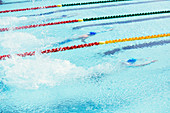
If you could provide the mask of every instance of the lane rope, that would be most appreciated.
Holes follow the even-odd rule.
[[[0,28],[0,32],[2,32],[12,30],[17,30],[24,29],[33,28],[45,26],[49,26],[53,25],[62,24],[70,23],[79,22],[79,20],[69,20],[67,21],[53,22],[52,23],[40,24],[29,25],[16,27],[10,28]]]
[[[123,8],[123,6],[136,5],[145,4],[149,3],[164,2],[169,0],[155,0],[149,1],[151,0],[147,1],[141,1],[127,2],[116,4],[110,4],[95,6],[88,7],[84,7],[70,8],[58,10],[47,12],[35,14],[26,15],[16,16],[19,17],[30,17],[34,16],[32,17],[36,16],[40,16],[49,15],[57,13],[66,12],[72,11],[76,11],[79,10],[77,11],[83,10],[96,9],[105,8],[118,7],[122,6]]]
[[[152,12],[140,13],[130,14],[120,15],[110,16],[96,17],[90,18],[78,19],[65,21],[55,22],[43,24],[38,24],[32,25],[22,26],[10,28],[0,28],[0,32],[2,32],[12,30],[26,29],[30,28],[34,28],[38,27],[47,26],[61,24],[71,23],[80,22],[92,21],[97,20],[102,20],[109,19],[120,18],[129,17],[138,16],[149,15],[162,14],[166,13],[170,13],[170,10],[166,10],[168,11],[162,11]]]
[[[45,54],[58,52],[63,51],[76,49],[81,48],[90,47],[100,45],[115,43],[122,42],[132,41],[139,40],[151,39],[156,38],[166,37],[170,36],[170,33],[167,33],[163,34],[153,35],[137,37],[127,38],[120,39],[110,40],[103,41],[90,43],[86,44],[82,44],[78,45],[64,47],[49,49],[39,52],[42,54]],[[17,54],[15,55],[23,57],[29,56],[31,56],[35,55],[36,52],[34,51],[30,52],[28,52]],[[5,58],[10,58],[12,57],[9,53],[8,55],[4,55],[0,56],[0,60],[5,60]]]
[[[0,11],[0,13],[5,13],[14,12],[25,11],[30,10],[45,9],[52,8],[61,7],[72,6],[85,5],[92,4],[107,3],[111,2],[126,1],[130,1],[128,0],[108,0],[106,1],[101,1],[89,2],[75,3],[65,4],[61,4],[49,6],[36,7],[30,8],[16,9],[12,10],[8,10]]]
[[[104,26],[112,25],[121,24],[135,23],[147,21],[156,20],[165,19],[170,18],[170,15],[161,16],[163,15],[160,16],[152,17],[147,18],[149,17],[145,18],[134,19],[130,19],[123,21],[108,22],[102,23],[95,23],[83,25],[78,26],[71,28],[74,30],[85,28],[91,27]]]

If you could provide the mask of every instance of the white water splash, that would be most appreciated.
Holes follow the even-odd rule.
[[[13,50],[13,51],[18,50],[26,50],[23,48],[29,48],[34,46],[32,45],[40,46],[41,44],[41,40],[39,40],[33,35],[29,33],[20,32],[17,32],[13,33],[7,33],[1,36],[0,35],[1,39],[0,38],[1,42],[0,44],[3,48],[7,48]]]
[[[55,86],[59,84],[64,81],[68,81],[72,80],[76,78],[80,78],[85,76],[85,69],[84,69],[81,67],[76,67],[73,63],[72,65],[69,61],[56,59],[54,60],[47,58],[42,58],[40,55],[38,58],[34,59],[23,59],[21,58],[17,59],[13,59],[7,60],[7,61],[2,63],[3,66],[6,74],[4,78],[5,79],[4,83],[12,87],[16,87],[26,89],[36,89],[43,85],[51,87]]]
[[[26,17],[0,17],[0,25],[5,25],[3,26],[10,25],[15,25],[15,24],[20,22],[21,21],[26,21],[29,19]]]

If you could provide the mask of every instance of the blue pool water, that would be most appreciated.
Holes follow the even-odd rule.
[[[170,49],[170,41],[169,37],[145,40],[127,42],[96,46],[92,47],[42,55],[38,53],[34,56],[22,58],[14,55],[20,53],[32,51],[39,51],[51,48],[62,47],[81,44],[84,42],[77,40],[55,46],[50,46],[68,39],[77,38],[81,35],[91,32],[95,32],[110,29],[114,30],[94,35],[85,40],[87,43],[124,38],[152,35],[156,34],[169,33],[170,27],[170,14],[160,14],[158,15],[153,15],[114,19],[86,22],[50,26],[5,32],[0,32],[0,55],[8,54],[12,54],[12,58],[0,61],[0,113],[21,113],[26,112],[30,113],[35,112],[54,113],[99,113],[103,112],[112,113],[168,113],[170,110],[169,95],[170,81]],[[66,7],[20,12],[0,14],[0,28],[20,26],[34,24],[86,18],[104,16],[134,13],[150,12],[155,11],[170,10],[170,0],[134,0],[111,3],[87,5],[82,6]],[[32,7],[53,5],[56,4],[92,1],[96,0],[46,0],[27,0],[1,0],[0,11],[5,10]],[[153,60],[157,60],[157,62],[141,67],[129,67],[121,64],[125,61],[131,58],[143,59],[148,58]],[[9,4],[1,4],[4,2],[13,2]],[[62,15],[70,15],[66,17]]]

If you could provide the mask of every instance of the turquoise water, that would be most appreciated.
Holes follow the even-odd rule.
[[[97,34],[85,40],[87,43],[130,37],[153,35],[154,34],[169,33],[170,14],[161,14],[159,15],[155,15],[134,17],[96,21],[42,27],[29,29],[5,32],[0,32],[0,55],[9,54],[13,54],[12,59],[7,59],[0,62],[0,112],[4,113],[17,112],[15,113],[31,112],[42,112],[49,113],[54,112],[63,113],[67,112],[82,113],[98,113],[105,112],[109,113],[113,112],[118,113],[166,113],[170,110],[169,106],[169,90],[170,84],[169,80],[170,70],[170,49],[169,51],[170,46],[169,42],[159,44],[163,41],[169,41],[169,37],[112,44],[80,49],[43,55],[37,54],[34,56],[22,58],[14,55],[16,53],[20,53],[28,51],[38,51],[50,48],[55,48],[58,46],[52,47],[48,46],[68,39],[75,38],[81,35],[94,31],[94,32],[112,28],[114,30]],[[112,3],[91,5],[46,9],[31,11],[0,14],[0,28],[7,27],[21,26],[26,25],[60,21],[93,17],[123,14],[168,10],[170,9],[170,0],[153,0],[149,2],[145,0],[132,0],[134,1],[118,2]],[[32,7],[51,5],[65,3],[72,3],[74,1],[65,0],[60,1],[50,0],[39,1],[0,5],[0,10],[14,9]],[[142,67],[127,67],[121,63],[130,58],[149,58],[159,61]],[[78,40],[61,45],[61,47],[82,44],[81,40]],[[144,46],[133,49],[124,49],[128,46],[139,45],[144,43]],[[91,0],[73,0],[77,2],[93,1]],[[60,18],[63,15],[71,15],[70,17]],[[8,0],[7,2],[15,2],[12,0]],[[154,46],[148,47],[150,43]],[[144,21],[134,21],[142,19]],[[158,42],[154,45],[152,42]],[[42,13],[46,14],[39,16]]]

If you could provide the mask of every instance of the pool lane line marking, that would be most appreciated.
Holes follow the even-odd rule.
[[[100,45],[109,44],[123,42],[131,41],[140,40],[150,39],[157,38],[166,37],[170,36],[170,33],[167,33],[163,34],[153,35],[137,37],[127,38],[120,39],[110,40],[103,41],[90,43],[86,44],[82,44],[78,45],[64,47],[49,49],[39,52],[42,54],[54,53],[57,52],[71,50],[81,48],[96,46]],[[36,52],[34,51],[30,52],[28,52],[17,54],[15,55],[23,57],[29,56],[31,56],[35,55]],[[5,58],[10,58],[12,57],[9,53],[8,55],[4,55],[0,56],[0,60],[5,60]]]
[[[34,16],[32,17],[37,16],[41,16],[48,15],[56,13],[64,12],[68,11],[66,12],[71,11],[75,11],[80,10],[78,11],[83,10],[93,9],[102,8],[106,8],[113,7],[122,6],[135,5],[149,3],[160,2],[169,1],[167,0],[154,0],[152,1],[142,1],[138,2],[140,1],[136,2],[132,2],[124,3],[114,4],[104,5],[100,6],[102,5],[98,6],[86,7],[76,8],[72,9],[74,8],[69,9],[65,9],[54,11],[48,12],[37,14],[26,15],[18,16],[16,17],[31,17]]]
[[[12,30],[17,30],[24,29],[33,28],[45,26],[49,26],[54,25],[63,24],[70,23],[81,22],[82,19],[78,20],[80,19],[77,20],[76,18],[75,20],[71,20],[65,21],[55,22],[43,24],[36,24],[32,25],[22,26],[10,28],[0,28],[0,32],[2,32]]]
[[[112,50],[107,51],[103,53],[104,55],[102,56],[110,55],[114,55],[114,54],[119,52],[122,51],[134,49],[146,48],[155,46],[159,46],[163,45],[168,44],[170,43],[170,40],[161,40],[159,41],[153,41],[145,43],[132,45],[126,46],[120,48],[116,48]]]
[[[159,14],[170,13],[170,10],[166,10],[168,11],[160,11],[154,12],[138,13],[133,14],[117,15],[111,16],[95,17],[90,18],[78,19],[65,21],[55,22],[43,24],[38,24],[23,26],[8,28],[0,28],[0,32],[8,31],[11,30],[15,30],[24,29],[33,28],[45,26],[55,25],[62,24],[70,23],[83,22],[89,21],[100,20],[112,19],[117,18],[132,17],[136,16],[151,15]]]
[[[23,11],[32,10],[43,9],[54,8],[59,7],[74,6],[85,5],[92,4],[107,3],[111,2],[126,1],[130,1],[128,0],[108,0],[104,1],[100,1],[88,2],[77,3],[63,4],[54,5],[48,6],[37,7],[29,8],[18,9],[8,10],[0,11],[0,13],[4,13],[15,12]]]

